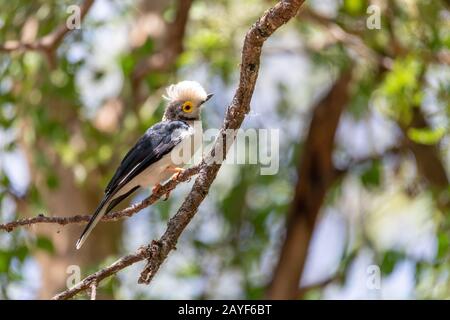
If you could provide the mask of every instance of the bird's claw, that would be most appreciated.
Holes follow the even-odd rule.
[[[162,187],[162,185],[158,183],[158,184],[155,185],[152,189],[152,194],[155,195],[159,192]],[[171,191],[170,189],[169,191],[164,194],[164,198],[163,201],[167,201],[170,195]]]
[[[174,168],[175,173],[172,177],[171,179],[174,180],[178,180],[178,179],[180,175],[181,174],[186,170],[182,168]]]
[[[152,189],[152,194],[157,194],[161,188],[162,187],[161,184],[157,183]]]

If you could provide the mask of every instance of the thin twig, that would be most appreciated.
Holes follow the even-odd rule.
[[[250,29],[245,38],[242,53],[242,60],[240,68],[240,78],[238,87],[231,104],[227,111],[222,128],[209,155],[203,163],[194,185],[176,214],[170,219],[167,229],[159,241],[154,241],[150,244],[139,249],[136,253],[125,256],[106,268],[100,270],[89,276],[73,287],[57,295],[52,299],[67,299],[88,288],[94,281],[99,282],[134,263],[147,259],[147,264],[141,274],[139,283],[149,283],[172,249],[174,249],[180,235],[194,216],[205,197],[221,166],[222,161],[211,161],[214,159],[223,160],[231,144],[222,142],[234,141],[235,135],[229,135],[229,129],[239,129],[250,108],[250,104],[258,74],[263,43],[280,27],[286,23],[297,14],[304,0],[285,0],[279,2],[273,7],[267,11],[263,15]]]
[[[119,271],[137,262],[144,260],[148,255],[150,245],[137,249],[137,252],[132,254],[127,255],[121,258],[109,266],[105,268],[101,269],[93,274],[87,277],[77,284],[69,289],[60,293],[52,298],[54,300],[63,300],[68,299],[80,292],[89,289],[94,282],[98,284],[104,279],[115,274]]]
[[[187,169],[182,172],[174,179],[170,180],[159,188],[156,192],[140,202],[132,205],[122,210],[105,215],[102,219],[102,221],[116,221],[123,218],[131,216],[154,203],[164,195],[171,191],[180,183],[188,180],[200,171],[200,165]],[[0,230],[4,230],[10,232],[18,227],[44,223],[50,223],[64,225],[75,223],[88,223],[92,215],[79,215],[68,217],[48,217],[41,214],[36,217],[23,219],[7,223],[0,224]]]
[[[327,31],[329,38],[322,46],[313,48],[317,51],[323,50],[328,46],[337,42],[344,43],[346,47],[351,48],[362,58],[373,63],[378,64],[387,70],[391,70],[392,68],[393,60],[389,57],[381,55],[369,47],[363,42],[358,34],[350,32],[344,29],[331,19],[320,15],[311,10],[305,10],[299,18],[313,22],[323,26]]]
[[[10,40],[5,42],[4,44],[0,45],[0,51],[6,52],[10,52],[20,50],[33,50],[47,52],[56,48],[60,43],[67,33],[71,31],[66,22],[66,21],[58,26],[55,30],[48,34],[30,43],[26,43],[18,40]],[[86,15],[94,2],[94,0],[85,0],[83,4],[80,9],[80,20],[82,20]]]

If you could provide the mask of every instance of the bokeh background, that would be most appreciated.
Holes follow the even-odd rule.
[[[447,173],[449,166],[450,56],[450,2],[446,0],[307,0],[299,15],[275,33],[264,46],[258,83],[243,127],[280,129],[279,172],[275,175],[260,175],[260,164],[224,165],[199,211],[149,287],[136,284],[142,264],[136,264],[101,284],[98,297],[120,299],[158,299],[261,298],[278,294],[297,299],[399,299],[450,298],[450,203]],[[95,0],[79,30],[73,30],[52,50],[5,50],[5,43],[16,40],[29,44],[49,34],[68,19],[68,7],[83,2],[59,0],[0,0],[0,142],[0,223],[38,214],[65,216],[92,213],[123,154],[147,128],[161,119],[164,103],[161,97],[167,85],[184,79],[197,80],[215,95],[204,111],[204,128],[219,128],[237,85],[241,46],[247,29],[274,1],[245,0]],[[0,233],[0,299],[27,299],[48,298],[66,287],[68,266],[79,265],[83,277],[160,236],[193,182],[179,185],[167,202],[159,202],[126,220],[99,224],[82,250],[75,251],[74,244],[83,226],[38,225]],[[273,289],[291,277],[302,279],[294,284],[296,292]],[[380,14],[380,28],[367,28],[373,14]],[[279,271],[290,262],[297,267],[291,275]],[[143,199],[150,192],[144,189],[132,202]]]

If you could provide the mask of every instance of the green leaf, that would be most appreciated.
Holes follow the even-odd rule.
[[[423,63],[417,56],[411,54],[404,58],[397,58],[394,63],[393,68],[386,76],[384,80],[376,94],[377,98],[381,103],[379,105],[381,110],[386,114],[404,124],[409,124],[412,116],[412,108],[421,104],[422,97],[421,90],[422,92],[420,78],[424,68]]]
[[[201,269],[197,263],[191,263],[178,270],[177,275],[178,277],[185,278],[195,277],[201,275]]]
[[[53,190],[57,189],[59,185],[59,181],[57,176],[55,174],[51,173],[49,173],[46,180],[47,185],[49,189]]]
[[[448,235],[444,233],[440,233],[438,236],[438,255],[437,253],[438,258],[444,258],[447,253],[449,248],[450,242],[449,237]]]
[[[387,275],[391,273],[394,269],[396,265],[400,260],[404,259],[404,254],[401,253],[396,251],[388,251],[384,254],[381,269],[382,274]]]
[[[376,187],[380,185],[380,183],[381,177],[380,179],[381,173],[380,165],[379,161],[374,161],[371,166],[364,171],[361,176],[361,181],[365,187]]]
[[[130,76],[135,66],[135,62],[134,58],[130,55],[125,55],[120,58],[120,64],[122,68],[123,73],[127,76]]]
[[[17,248],[16,248],[14,252],[14,256],[22,262],[24,261],[27,256],[28,256],[29,252],[28,248],[25,246],[21,246]]]
[[[2,273],[6,273],[8,272],[11,258],[11,256],[10,252],[6,251],[1,251],[0,249],[0,274]]]
[[[354,16],[364,14],[368,5],[367,0],[344,0],[343,7],[344,10],[349,14]]]
[[[40,237],[37,238],[36,243],[36,247],[43,250],[53,254],[55,251],[52,241],[48,238],[40,236]]]
[[[446,131],[445,128],[430,129],[428,128],[410,128],[407,133],[408,137],[412,140],[417,143],[423,144],[430,145],[436,144],[444,135]]]

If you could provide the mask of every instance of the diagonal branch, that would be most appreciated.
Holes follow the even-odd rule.
[[[348,48],[352,49],[362,58],[369,62],[377,63],[381,69],[390,70],[392,69],[393,60],[389,57],[381,55],[371,48],[367,46],[361,38],[356,34],[345,30],[334,21],[326,17],[324,17],[311,10],[305,10],[299,18],[305,20],[307,20],[322,26],[326,29],[329,39],[319,47],[314,47],[315,52],[323,50],[328,46],[336,43],[337,42],[344,44]]]
[[[281,1],[265,13],[251,28],[246,35],[242,52],[239,86],[227,111],[224,122],[207,161],[208,165],[201,169],[192,189],[174,217],[169,222],[168,227],[152,253],[139,279],[139,283],[149,283],[171,250],[175,248],[176,243],[183,230],[191,220],[197,211],[199,206],[208,193],[209,189],[217,174],[231,144],[230,142],[234,141],[235,135],[230,136],[230,132],[239,129],[246,115],[250,109],[250,103],[258,75],[262,46],[274,31],[284,24],[297,14],[303,1]]]
[[[139,280],[140,283],[149,283],[172,249],[174,249],[179,237],[184,229],[194,216],[205,197],[221,166],[221,161],[214,161],[224,159],[231,144],[223,142],[234,141],[235,135],[228,130],[235,130],[239,128],[250,109],[250,104],[258,74],[263,43],[280,27],[286,23],[297,14],[304,0],[283,0],[267,11],[263,15],[250,29],[246,35],[243,45],[239,84],[231,104],[228,108],[222,128],[209,155],[202,163],[199,174],[190,192],[176,214],[170,219],[166,231],[159,240],[139,249],[136,253],[127,255],[108,267],[100,270],[89,276],[73,287],[57,295],[52,299],[67,299],[88,288],[95,282],[97,283],[134,263],[147,259],[147,264],[143,271]]]

